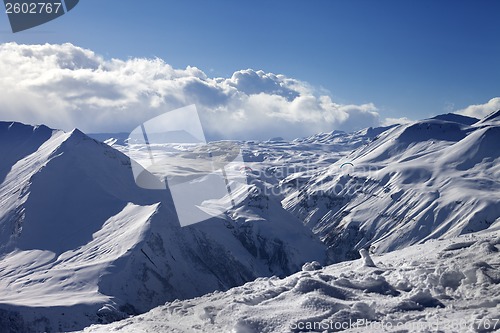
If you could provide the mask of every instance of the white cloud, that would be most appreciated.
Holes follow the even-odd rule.
[[[15,43],[0,44],[0,119],[21,121],[27,123],[43,123],[53,127],[67,129],[77,127],[87,132],[109,132],[130,130],[146,120],[168,111],[194,103],[199,110],[209,138],[264,139],[278,136],[293,138],[336,129],[349,131],[379,124],[379,115],[374,104],[346,105],[336,103],[327,95],[319,92],[306,83],[286,76],[248,69],[235,72],[230,78],[211,78],[197,68],[175,69],[160,59],[145,59],[137,58],[126,60],[113,59],[107,60],[91,51],[70,44],[56,45],[19,45]]]
[[[468,116],[474,117],[480,119],[485,117],[491,113],[495,111],[500,110],[500,97],[496,97],[491,99],[486,103],[483,104],[471,105],[463,109],[457,111],[457,113]]]
[[[414,121],[406,117],[402,117],[400,118],[385,118],[383,122],[382,121],[382,126],[389,126],[397,124],[406,124],[411,122]]]

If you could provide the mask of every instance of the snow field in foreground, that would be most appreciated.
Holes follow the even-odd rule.
[[[284,279],[262,278],[225,292],[216,292],[197,298],[181,301],[177,300],[156,308],[145,314],[108,325],[89,327],[82,332],[216,332],[249,333],[312,331],[317,332],[331,332],[344,330],[352,332],[493,332],[500,329],[500,233],[497,231],[474,236],[467,236],[441,241],[432,241],[380,256],[372,257],[375,267],[368,266],[366,258],[337,264],[322,268],[316,263],[305,264],[303,270]]]

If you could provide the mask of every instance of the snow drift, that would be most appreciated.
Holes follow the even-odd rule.
[[[322,268],[309,269],[311,265],[306,265],[306,269],[283,279],[275,277],[259,279],[223,293],[215,292],[195,299],[169,302],[143,315],[105,326],[94,325],[82,331],[87,333],[108,332],[132,333],[139,332],[232,332],[239,333],[336,332],[340,331],[353,332],[496,332],[500,327],[500,263],[498,253],[500,249],[500,239],[496,233],[484,233],[439,241],[430,241],[422,245],[416,245],[381,256],[372,257],[378,267],[367,267],[362,259],[337,264]]]

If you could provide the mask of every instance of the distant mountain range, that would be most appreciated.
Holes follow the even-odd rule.
[[[449,114],[407,124],[367,129],[353,133],[334,131],[288,142],[281,140],[238,142],[242,148],[251,195],[221,216],[181,229],[169,192],[141,189],[135,183],[131,168],[134,161],[127,157],[126,134],[93,134],[92,138],[77,130],[68,133],[43,127],[7,122],[0,124],[0,332],[52,332],[77,330],[94,323],[106,323],[144,312],[168,301],[191,298],[241,285],[258,277],[287,276],[300,270],[305,262],[317,261],[321,265],[359,258],[360,248],[379,254],[438,239],[498,229],[500,225],[500,154],[497,146],[500,141],[500,111],[481,120]]]
[[[358,249],[369,248],[374,252],[383,253],[432,239],[452,237],[486,229],[499,222],[500,212],[500,152],[497,146],[500,141],[500,118],[498,112],[481,121],[451,114],[397,126],[384,130],[363,145],[346,154],[333,165],[319,170],[303,178],[304,185],[290,192],[282,201],[283,206],[310,227],[329,247],[330,259],[334,262],[358,258]],[[340,167],[345,161],[355,165],[349,174],[342,173]],[[354,136],[354,141],[363,136],[362,132]]]

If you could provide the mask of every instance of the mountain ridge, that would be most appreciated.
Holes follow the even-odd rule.
[[[190,299],[219,290],[227,290],[263,276],[284,277],[298,271],[306,261],[319,261],[318,265],[356,259],[362,249],[381,254],[441,239],[452,239],[461,235],[498,230],[500,221],[500,166],[496,143],[500,141],[499,126],[493,121],[464,124],[464,119],[447,116],[443,119],[431,119],[349,133],[334,131],[291,141],[240,142],[249,185],[242,190],[246,196],[223,215],[181,229],[169,191],[143,190],[136,185],[131,168],[134,161],[126,156],[127,148],[115,140],[100,142],[75,129],[68,133],[43,127],[32,127],[20,124],[0,123],[0,138],[12,137],[12,146],[0,143],[0,151],[9,156],[0,163],[5,176],[0,186],[0,287],[5,291],[0,297],[0,323],[10,330],[39,332],[77,330],[94,323],[115,321],[147,311],[153,307],[175,299]]]
[[[140,189],[135,183],[129,158],[110,146],[92,139],[76,129],[70,132],[51,131],[49,136],[41,136],[29,149],[19,152],[15,160],[5,166],[8,172],[0,188],[0,196],[5,199],[0,202],[0,288],[4,291],[0,297],[0,308],[4,317],[15,317],[21,332],[72,330],[82,328],[92,323],[116,320],[128,315],[144,312],[171,299],[195,297],[216,290],[225,290],[262,276],[277,275],[284,276],[298,270],[305,261],[313,259],[322,261],[325,255],[325,248],[301,223],[290,216],[289,223],[279,222],[277,227],[273,221],[266,218],[266,207],[255,208],[251,216],[240,210],[238,223],[222,217],[216,217],[197,225],[181,228],[173,209],[173,203],[167,192]],[[19,136],[36,131],[34,127],[21,127],[23,131]],[[286,234],[297,234],[293,242],[281,236]],[[275,210],[284,212],[278,202],[272,206]],[[297,247],[308,243],[308,251],[302,251]],[[248,216],[259,217],[247,222]]]
[[[329,244],[331,251],[330,259],[334,262],[358,258],[357,250],[365,247],[381,253],[440,237],[452,237],[464,233],[482,230],[499,221],[500,213],[499,204],[499,155],[495,148],[496,142],[500,142],[499,127],[495,125],[471,126],[443,120],[430,119],[397,126],[384,132],[375,140],[356,149],[339,160],[337,166],[323,169],[310,176],[306,186],[289,194],[283,201],[284,206],[300,218]],[[338,173],[342,162],[349,162],[354,166],[349,174]],[[310,214],[307,202],[312,199],[317,201],[314,215]],[[350,194],[348,189],[358,189]]]

